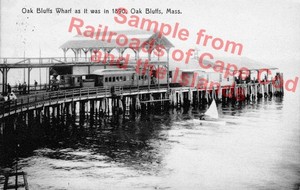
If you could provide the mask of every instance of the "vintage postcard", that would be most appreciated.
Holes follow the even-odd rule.
[[[269,0],[235,0],[231,1],[215,0],[160,1],[132,0],[119,1],[113,0],[42,0],[0,0],[0,189],[58,189],[82,190],[115,189],[149,189],[254,190],[285,189],[298,190],[300,186],[300,100],[299,96],[300,56],[300,1],[294,0],[273,1]]]

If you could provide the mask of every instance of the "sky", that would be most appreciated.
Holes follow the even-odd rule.
[[[190,34],[188,41],[182,41],[176,38],[167,37],[175,46],[175,48],[185,50],[192,48],[198,48],[201,52],[209,51],[215,55],[230,56],[238,56],[218,50],[195,44],[196,34],[200,29],[206,29],[206,34],[226,40],[234,41],[243,44],[243,50],[241,55],[270,65],[274,65],[288,72],[294,72],[300,70],[300,1],[292,0],[275,1],[269,0],[233,0],[229,1],[225,0],[188,0],[184,1],[156,0],[149,1],[141,0],[128,0],[124,1],[108,0],[101,1],[97,0],[82,1],[82,0],[9,0],[1,0],[1,52],[0,57],[24,57],[39,57],[41,49],[41,57],[49,57],[54,56],[59,57],[63,57],[63,51],[59,48],[62,44],[76,35],[75,31],[68,33],[68,28],[72,17],[77,17],[83,19],[86,25],[98,26],[99,24],[106,25],[112,30],[126,30],[131,28],[125,24],[119,24],[114,21],[114,16],[110,9],[122,7],[129,9],[159,8],[163,11],[168,8],[179,10],[183,13],[179,15],[172,15],[168,14],[158,15],[141,14],[140,17],[170,24],[179,23],[180,27],[188,29]],[[55,14],[55,8],[74,9],[91,9],[110,10],[110,14]],[[21,13],[23,8],[36,10],[36,8],[52,9],[52,14]]]

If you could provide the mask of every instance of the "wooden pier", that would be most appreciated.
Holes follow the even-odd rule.
[[[219,102],[227,103],[230,102],[237,102],[254,101],[263,97],[270,97],[279,93],[271,84],[261,85],[256,83],[252,84],[238,84],[233,87],[226,86],[213,90],[184,87],[172,87],[168,89],[165,85],[158,88],[149,89],[148,87],[135,87],[129,88],[115,87],[113,93],[111,88],[98,87],[90,88],[83,88],[57,91],[43,92],[22,96],[16,100],[13,100],[0,103],[0,109],[1,131],[3,131],[7,120],[11,121],[11,118],[16,118],[21,115],[25,116],[25,121],[30,121],[36,117],[40,117],[40,122],[44,118],[59,117],[63,120],[68,119],[65,117],[76,116],[78,110],[82,116],[88,114],[94,117],[96,112],[104,116],[109,116],[125,114],[129,107],[129,113],[149,110],[158,106],[160,110],[162,106],[166,109],[194,106],[206,106],[213,98]]]

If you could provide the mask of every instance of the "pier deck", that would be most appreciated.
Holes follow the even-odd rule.
[[[145,100],[141,98],[140,103],[144,104],[154,102],[166,102],[175,101],[171,99],[172,95],[180,94],[181,97],[185,96],[182,94],[187,93],[186,98],[190,101],[192,101],[194,95],[199,98],[199,93],[203,92],[211,95],[212,97],[212,90],[204,89],[199,89],[187,87],[171,87],[168,91],[168,86],[162,86],[158,88],[154,86],[155,87],[150,88],[146,87],[130,87],[132,88],[115,87],[113,93],[111,92],[111,88],[98,87],[88,88],[81,88],[64,90],[54,91],[40,91],[33,94],[23,95],[18,97],[17,100],[13,100],[2,102],[0,102],[0,119],[1,119],[14,114],[36,109],[47,106],[51,106],[64,103],[105,98],[133,96],[138,96],[154,94],[160,94],[160,98],[153,99],[149,98]],[[257,88],[258,83],[254,83],[252,84],[239,84],[233,87],[225,86],[221,88],[219,92],[225,89],[229,91],[240,88],[246,89],[250,86]],[[179,101],[179,97],[176,97],[176,101]],[[217,92],[216,89],[213,94]],[[219,98],[223,98],[220,95]],[[161,95],[164,94],[164,97]]]

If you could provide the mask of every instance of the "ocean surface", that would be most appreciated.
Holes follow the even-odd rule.
[[[218,106],[220,116],[227,125],[198,124],[197,119],[199,115],[199,110],[191,110],[187,113],[183,113],[182,110],[173,110],[164,114],[150,114],[145,117],[139,117],[134,121],[128,121],[118,126],[92,127],[87,126],[81,129],[63,131],[63,137],[52,138],[52,142],[41,143],[41,145],[29,147],[30,151],[19,160],[19,169],[28,173],[29,189],[148,189],[256,189],[266,190],[273,189],[298,189],[300,184],[300,122],[299,115],[300,111],[299,96],[288,92],[284,98],[261,99],[260,101],[242,105]],[[1,172],[9,169],[9,163],[1,163]],[[1,178],[1,187],[3,187],[3,178]]]

